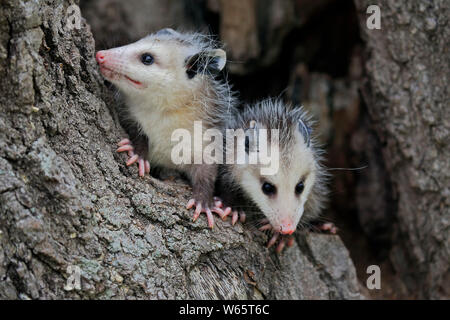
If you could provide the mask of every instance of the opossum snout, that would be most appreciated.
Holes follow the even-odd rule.
[[[105,51],[101,50],[103,51],[98,51],[96,54],[96,59],[99,64],[103,64],[106,60],[106,58]]]
[[[285,219],[286,220],[282,220],[280,224],[280,233],[282,234],[286,234],[290,235],[291,234],[295,231],[296,227],[292,221]]]

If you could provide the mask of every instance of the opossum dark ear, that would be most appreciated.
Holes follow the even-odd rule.
[[[211,50],[207,53],[210,58],[208,65],[208,69],[213,72],[220,72],[224,67],[226,63],[226,53],[224,50],[220,49],[213,49],[215,50]]]
[[[207,71],[212,74],[215,74],[221,71],[224,67],[226,63],[226,54],[224,50],[220,49],[210,50],[201,52],[193,55],[187,58],[185,63],[186,67],[186,72],[190,80],[198,73],[203,73]]]
[[[312,129],[305,124],[302,120],[299,120],[299,130],[303,137],[306,145],[308,148],[310,145],[310,138],[312,130]]]
[[[174,35],[179,34],[176,31],[171,28],[166,28],[162,29],[156,32],[156,35],[160,36],[163,35]]]

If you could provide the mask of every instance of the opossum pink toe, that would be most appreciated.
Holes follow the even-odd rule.
[[[194,211],[194,215],[193,219],[194,223],[200,216],[202,211],[202,207],[200,203],[196,203],[195,205],[196,207]]]
[[[125,138],[121,140],[118,144],[118,146],[122,146],[126,145],[131,144],[131,141],[129,139]]]
[[[205,209],[206,213],[208,222],[208,226],[212,229],[214,226],[214,220],[211,210],[208,208]]]
[[[320,225],[320,229],[323,230],[329,230],[332,226],[332,224],[330,223],[322,223],[324,224]]]
[[[215,206],[210,210],[215,213],[217,213],[223,220],[226,217],[223,210],[220,208]]]
[[[222,207],[223,205],[222,201],[218,200],[215,200],[214,203],[215,206],[218,207]]]
[[[277,232],[275,233],[274,234],[270,240],[267,245],[267,248],[269,248],[275,244],[279,236],[279,233]]]
[[[244,223],[246,219],[246,215],[242,210],[239,215],[240,215],[240,222],[243,223]]]
[[[275,251],[276,251],[277,254],[280,254],[284,248],[286,244],[286,239],[281,239]]]
[[[319,224],[319,229],[323,231],[327,231],[331,233],[332,234],[336,234],[338,229],[337,228],[333,223],[329,222],[325,223],[324,223],[320,225]]]
[[[194,223],[199,217],[200,215],[200,211],[199,213],[195,212],[194,213],[193,219]]]
[[[196,206],[196,208],[194,212],[194,215],[198,215],[196,216],[198,217],[202,211],[202,207],[201,203],[197,203]]]
[[[289,247],[293,246],[294,242],[294,238],[293,237],[289,237],[287,241],[287,246]]]
[[[232,225],[234,226],[238,219],[238,213],[237,211],[233,211],[232,214]]]
[[[115,151],[120,152],[129,151],[133,150],[133,147],[130,145],[125,145],[120,147]]]
[[[144,164],[145,168],[145,172],[148,173],[150,173],[150,164],[148,160],[145,160]]]
[[[270,230],[272,229],[272,226],[269,224],[266,224],[264,225],[257,230],[261,231]]]
[[[138,161],[139,157],[138,155],[133,155],[126,163],[127,166],[129,166],[133,164],[137,161]]]
[[[141,158],[140,158],[138,162],[139,174],[140,177],[144,177],[145,173],[145,160]]]
[[[190,209],[194,206],[195,202],[195,199],[190,199],[187,204],[186,207],[186,209]]]
[[[227,217],[232,211],[231,207],[226,207],[224,210],[224,218],[228,218]]]

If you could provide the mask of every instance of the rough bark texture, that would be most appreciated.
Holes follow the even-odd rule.
[[[391,211],[397,221],[390,257],[392,264],[405,283],[411,295],[420,298],[450,298],[450,292],[450,196],[450,159],[449,136],[450,129],[448,81],[450,69],[448,47],[450,36],[448,21],[450,10],[449,1],[378,1],[381,11],[381,30],[370,30],[366,28],[366,8],[373,2],[362,0],[355,0],[360,13],[361,28],[367,45],[368,58],[366,62],[367,78],[362,90],[372,122],[383,147],[383,160],[392,184],[392,196],[397,208]]]
[[[284,299],[293,298],[361,298],[352,262],[339,237],[314,234],[298,234],[294,246],[279,257],[264,247],[266,236],[241,225],[232,228],[228,222],[218,221],[214,230],[208,230],[205,217],[193,224],[192,213],[182,208],[192,192],[186,185],[159,181],[152,178],[137,179],[137,169],[124,167],[124,156],[115,152],[117,140],[124,134],[116,120],[113,103],[109,101],[94,59],[94,42],[88,25],[82,20],[81,29],[67,30],[67,8],[73,1],[35,1],[5,0],[0,3],[0,107],[0,298],[216,298]],[[81,270],[81,290],[65,290],[70,266],[79,266]]]

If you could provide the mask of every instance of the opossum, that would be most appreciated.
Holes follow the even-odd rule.
[[[227,149],[234,148],[234,163],[226,163],[221,166],[217,186],[219,197],[219,206],[233,208],[232,215],[233,226],[237,220],[240,211],[241,221],[245,220],[245,211],[249,202],[258,208],[266,218],[260,230],[272,230],[274,235],[268,243],[269,247],[275,243],[280,235],[290,235],[295,231],[300,220],[305,221],[312,221],[317,219],[326,202],[328,174],[323,164],[323,152],[312,132],[312,121],[303,108],[290,105],[276,99],[268,99],[251,106],[247,106],[244,111],[236,112],[225,127],[229,129],[243,129],[245,133],[245,143],[246,161],[242,164],[237,164],[237,143],[233,146],[227,145]],[[267,149],[271,151],[272,162],[279,159],[279,169],[266,175],[260,169],[267,166],[261,163],[251,164],[249,160],[250,152],[255,152],[259,157],[262,152],[263,142],[259,133],[265,130],[267,134]],[[276,251],[280,252],[286,244],[292,245],[292,237],[281,237]],[[323,224],[320,228],[335,233],[336,229],[332,224]],[[277,147],[279,158],[276,158]],[[273,133],[273,129],[279,130]]]
[[[185,174],[190,179],[193,189],[193,199],[189,200],[187,207],[189,209],[195,206],[194,221],[203,212],[207,214],[208,224],[212,229],[214,221],[211,211],[223,216],[224,211],[214,205],[213,194],[217,171],[217,164],[207,164],[204,158],[202,164],[175,164],[171,158],[172,148],[176,142],[172,141],[172,135],[175,129],[185,129],[193,134],[194,121],[202,121],[203,131],[220,126],[227,122],[227,116],[233,114],[236,102],[235,95],[226,81],[218,79],[215,75],[223,69],[226,63],[226,54],[210,36],[197,33],[180,33],[168,27],[129,45],[97,52],[96,58],[103,76],[117,87],[124,98],[127,118],[129,138],[119,142],[118,152],[128,152],[130,157],[126,165],[138,163],[140,176],[150,172],[150,165],[177,170]]]

